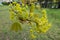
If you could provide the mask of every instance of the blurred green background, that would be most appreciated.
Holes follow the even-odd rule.
[[[10,31],[10,26],[12,23],[9,18],[9,6],[2,6],[4,5],[0,6],[0,40],[30,40],[29,35],[29,34],[26,30],[28,29],[24,29],[24,31],[22,33],[18,32],[17,33]],[[48,29],[48,32],[43,34],[39,34],[41,35],[37,34],[40,36],[36,37],[38,38],[33,40],[60,40],[60,9],[47,9],[46,7],[47,13],[47,15],[50,23],[51,21],[52,25],[52,27],[51,27],[49,31]],[[23,26],[25,26],[24,24]]]

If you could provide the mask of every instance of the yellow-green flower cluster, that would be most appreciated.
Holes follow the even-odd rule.
[[[30,12],[33,12],[35,8],[35,5],[32,3],[31,2]]]
[[[51,24],[48,22],[47,14],[46,14],[46,10],[45,9],[40,12],[42,15],[41,17],[36,15],[36,14],[34,14],[35,5],[32,3],[30,7],[30,10],[28,11],[29,8],[28,8],[28,5],[22,4],[22,5],[18,4],[19,3],[13,2],[12,4],[10,4],[10,18],[13,19],[16,18],[16,20],[19,20],[19,22],[21,23],[21,22],[25,22],[25,23],[27,22],[29,24],[29,23],[32,23],[32,24],[30,24],[31,29],[30,30],[29,32],[30,32],[30,34],[32,38],[36,38],[36,36],[34,35],[34,33],[46,33],[51,26]],[[34,24],[32,25],[32,24]],[[16,17],[17,17],[17,18]],[[17,26],[16,26],[17,27]],[[15,30],[15,29],[14,30]],[[17,29],[18,30],[18,29]]]
[[[28,14],[30,14],[28,13],[26,8],[28,8],[27,4],[25,7],[24,4],[21,5],[15,2],[14,2],[8,6],[10,6],[10,13],[11,14],[10,17],[12,19],[13,14],[16,14],[17,17],[20,17],[25,19],[28,18]],[[12,13],[14,13],[12,14]],[[24,15],[25,14],[25,15]],[[15,17],[15,16],[14,16]]]
[[[51,26],[50,22],[49,24],[48,21],[46,13],[46,10],[42,10],[42,17],[40,18],[35,18],[35,22],[38,24],[36,24],[37,26],[36,31],[39,33],[44,33],[48,31],[48,30]]]
[[[15,15],[13,11],[11,11],[10,14],[10,19],[13,20],[14,20]]]

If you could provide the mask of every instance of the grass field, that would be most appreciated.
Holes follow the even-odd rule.
[[[20,35],[20,33],[16,33],[9,31],[9,30],[11,23],[10,19],[9,18],[9,9],[8,11],[9,7],[7,6],[0,6],[0,40],[26,40],[22,38],[24,37],[28,38],[26,39],[29,40],[27,35],[29,34],[24,34],[27,36],[22,36],[23,34]],[[47,15],[50,23],[51,22],[52,23],[52,27],[51,28],[47,33],[39,35],[39,37],[35,40],[60,40],[60,9],[46,9],[47,11]],[[26,32],[25,31],[25,33],[26,33]]]

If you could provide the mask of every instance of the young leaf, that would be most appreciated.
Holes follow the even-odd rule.
[[[22,30],[21,25],[20,23],[16,22],[12,24],[11,29],[12,30],[17,32],[18,31]]]

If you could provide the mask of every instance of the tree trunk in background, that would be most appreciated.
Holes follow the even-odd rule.
[[[60,0],[58,3],[58,8],[60,8]]]
[[[48,1],[49,0],[45,0],[45,9],[47,7]]]

